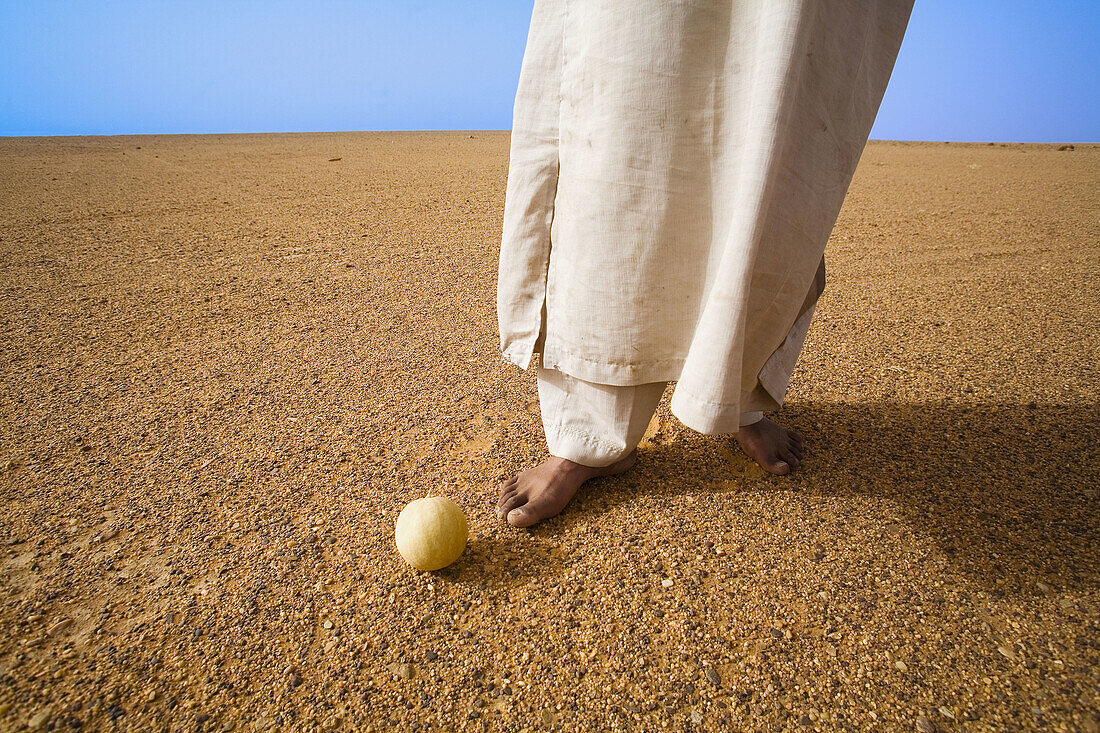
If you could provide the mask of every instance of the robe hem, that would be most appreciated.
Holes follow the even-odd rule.
[[[528,343],[509,347],[502,350],[502,357],[504,361],[515,365],[526,371],[530,367],[534,351],[534,339]]]
[[[643,364],[632,364],[592,360],[553,346],[546,346],[542,352],[542,362],[545,367],[554,369],[586,381],[615,386],[634,386],[656,382],[677,381],[686,361],[685,357],[647,362]]]
[[[715,403],[700,399],[677,388],[673,392],[670,407],[672,414],[685,426],[700,433],[710,435],[737,433],[741,426],[741,414],[740,403],[728,404]]]

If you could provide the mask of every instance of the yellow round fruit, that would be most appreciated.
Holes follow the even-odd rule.
[[[468,540],[468,525],[462,510],[451,500],[445,497],[427,497],[413,501],[406,505],[400,513],[395,526],[395,539],[399,553],[413,567],[423,571],[437,570],[452,564],[462,553]]]

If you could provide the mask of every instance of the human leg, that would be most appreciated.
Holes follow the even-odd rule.
[[[591,478],[616,474],[629,469],[635,461],[634,451],[659,403],[666,384],[661,382],[630,386],[605,385],[578,379],[553,369],[539,368],[538,385],[543,424],[551,456],[547,461],[510,479],[503,484],[498,505],[498,515],[516,526],[525,527],[557,514],[566,506],[580,486]]]
[[[799,314],[782,342],[760,370],[752,390],[742,395],[737,405],[706,405],[702,411],[693,402],[673,396],[672,411],[683,422],[706,434],[727,435],[734,439],[744,452],[768,472],[782,476],[800,467],[805,451],[803,438],[797,430],[786,428],[763,416],[764,411],[780,410],[798,358],[807,337],[817,302],[825,287],[825,266],[822,260],[811,288],[805,298]],[[736,433],[731,427],[737,424]]]

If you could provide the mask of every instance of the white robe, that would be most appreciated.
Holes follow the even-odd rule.
[[[912,0],[687,0],[536,0],[516,95],[498,277],[498,318],[504,358],[526,370],[537,352],[542,365],[588,381],[616,386],[676,380],[671,410],[686,425],[705,433],[736,432],[743,411],[779,408],[814,305],[824,283],[823,252],[886,87],[911,10]]]

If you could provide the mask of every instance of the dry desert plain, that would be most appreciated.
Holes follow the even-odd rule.
[[[668,412],[668,393],[631,473],[589,483],[563,514],[530,530],[514,530],[494,515],[498,481],[545,457],[533,375],[504,362],[498,352],[494,292],[509,142],[507,131],[38,138],[0,139],[0,496],[0,728],[52,730],[667,730],[1098,731],[1100,709],[1100,146],[871,142],[864,155],[827,250],[828,284],[780,420],[805,434],[810,456],[792,477],[768,477],[723,440],[688,431]],[[415,572],[398,557],[391,533],[400,508],[432,490],[453,498],[469,517],[470,543],[457,564],[429,575]]]

